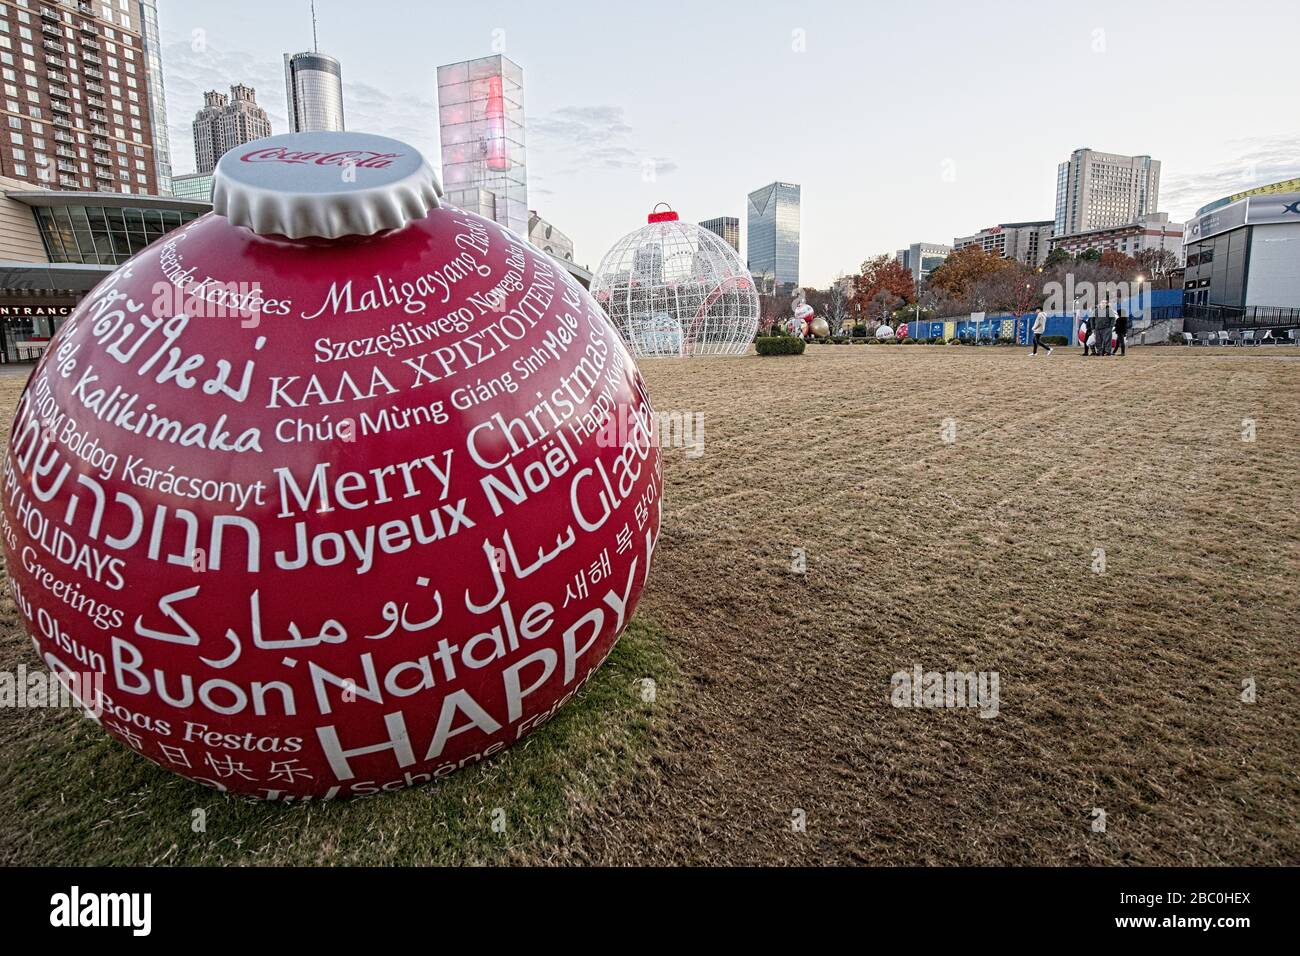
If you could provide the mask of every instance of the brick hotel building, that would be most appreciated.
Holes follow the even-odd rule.
[[[1130,256],[1152,249],[1162,249],[1171,253],[1181,262],[1183,258],[1184,227],[1182,223],[1169,221],[1168,213],[1154,213],[1122,225],[1098,228],[1072,234],[1054,236],[1051,240],[1051,249],[1061,249],[1073,256],[1078,256],[1090,250],[1102,252],[1111,250]]]
[[[0,0],[0,115],[0,343],[0,363],[35,361],[79,301],[117,266],[158,238],[211,209],[205,195],[192,200],[171,198],[172,182],[155,0]]]
[[[4,74],[0,104],[5,126],[0,132],[0,176],[55,190],[166,195],[170,190],[170,168],[165,129],[155,130],[155,119],[163,117],[162,90],[153,0],[5,0],[0,3],[0,65]]]

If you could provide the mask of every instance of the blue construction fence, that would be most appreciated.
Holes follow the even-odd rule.
[[[1028,344],[1032,337],[1032,326],[1035,312],[1018,314],[1012,313],[999,313],[988,315],[977,322],[969,318],[908,321],[908,337],[917,339],[950,338],[982,340],[987,339],[1010,339],[1021,344]],[[1125,313],[1143,324],[1148,318],[1154,321],[1180,317],[1182,313],[1182,289],[1159,289],[1145,291],[1118,303]],[[1074,345],[1075,315],[1071,313],[1048,313],[1045,335],[1065,337]],[[1080,316],[1091,320],[1092,310],[1080,310]]]

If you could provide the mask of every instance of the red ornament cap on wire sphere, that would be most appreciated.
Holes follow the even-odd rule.
[[[648,217],[648,223],[654,223],[679,220],[678,213],[668,208],[664,211],[659,211],[659,206],[663,206],[667,207],[668,203],[660,202],[654,208]]]

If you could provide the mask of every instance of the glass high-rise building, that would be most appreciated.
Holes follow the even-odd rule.
[[[506,57],[499,54],[437,67],[437,79],[443,189],[448,202],[501,224],[521,236],[528,236],[529,224],[522,68]]]
[[[160,50],[160,41],[156,0],[138,0],[139,22],[148,95],[150,120],[153,143],[153,154],[158,194],[170,195],[172,174],[164,84]]]
[[[801,188],[798,184],[775,182],[750,193],[748,197],[747,252],[748,268],[761,292],[793,290],[799,284],[799,255]]]
[[[286,90],[290,132],[341,131],[345,129],[341,77],[341,64],[333,57],[314,51],[284,55]]]
[[[735,217],[721,217],[700,222],[699,225],[703,228],[722,238],[738,252],[740,247],[740,237],[739,220]]]

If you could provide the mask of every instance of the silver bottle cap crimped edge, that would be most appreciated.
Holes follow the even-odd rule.
[[[367,236],[386,230],[399,229],[437,209],[442,191],[434,172],[418,150],[402,142],[377,135],[347,132],[315,132],[278,135],[246,143],[225,152],[214,173],[213,212],[258,234],[291,238]]]

